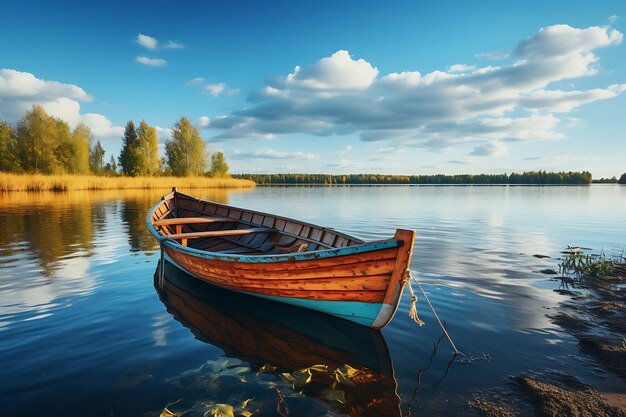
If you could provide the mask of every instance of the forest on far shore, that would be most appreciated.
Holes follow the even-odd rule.
[[[254,180],[258,185],[281,184],[311,184],[336,185],[350,184],[354,185],[363,184],[386,184],[391,185],[430,184],[449,185],[512,184],[524,185],[528,184],[547,185],[583,185],[592,183],[592,175],[589,171],[575,172],[560,172],[531,171],[522,173],[484,174],[478,174],[446,175],[442,174],[432,175],[401,175],[367,174],[334,175],[322,174],[232,174],[233,178]],[[613,181],[622,184],[626,184],[626,173],[618,180]]]

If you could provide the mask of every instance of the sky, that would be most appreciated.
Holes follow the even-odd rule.
[[[513,1],[509,2],[341,1],[291,1],[97,2],[6,2],[0,17],[0,120],[16,123],[35,103],[71,125],[86,123],[110,155],[119,153],[123,128],[129,120],[144,120],[158,129],[161,152],[175,122],[184,115],[198,127],[211,152],[224,151],[233,173],[364,173],[419,174],[498,173],[531,170],[592,171],[594,178],[618,176],[626,169],[626,49],[623,39],[626,28],[626,1]]]

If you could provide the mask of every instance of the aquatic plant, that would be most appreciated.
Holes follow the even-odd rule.
[[[568,250],[561,253],[568,255],[560,260],[559,267],[559,272],[564,275],[571,276],[579,279],[591,277],[596,278],[607,277],[614,273],[617,269],[621,269],[626,262],[623,252],[617,255],[609,256],[603,253],[598,254],[588,253],[592,249],[576,246],[568,246]]]

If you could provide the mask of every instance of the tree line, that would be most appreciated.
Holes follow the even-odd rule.
[[[470,174],[456,175],[400,175],[366,174],[335,175],[319,174],[233,174],[233,178],[247,179],[252,180],[261,185],[278,184],[321,184],[325,185],[342,184],[373,184],[392,185],[425,184],[455,185],[490,184],[558,184],[569,185],[592,184],[592,175],[589,171],[577,172],[560,172],[530,171],[521,173],[501,174],[482,174],[474,175]]]
[[[36,105],[14,126],[0,119],[0,171],[17,173],[38,174],[124,175],[129,176],[158,175],[191,176],[208,175],[216,177],[228,176],[229,167],[222,152],[212,153],[210,160],[206,144],[197,128],[193,126],[188,118],[182,117],[173,125],[171,137],[165,144],[165,158],[159,157],[157,130],[142,120],[137,128],[131,119],[126,125],[122,139],[122,149],[117,159],[113,154],[106,163],[106,152],[100,141],[94,142],[92,133],[86,125],[80,123],[72,130],[66,122],[47,114],[41,106]]]
[[[622,185],[626,185],[626,173],[623,173],[619,179],[615,176],[614,176],[610,178],[605,178],[595,179],[594,178],[593,183],[607,184],[608,183],[617,183]]]

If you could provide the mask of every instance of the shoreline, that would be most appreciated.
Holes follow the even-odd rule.
[[[252,188],[256,186],[255,182],[243,179],[227,178],[192,177],[150,177],[146,176],[138,177],[112,177],[89,175],[56,175],[0,173],[0,192],[38,192],[42,191],[59,192],[93,190],[129,190],[170,189],[175,186],[181,189],[242,188]]]

